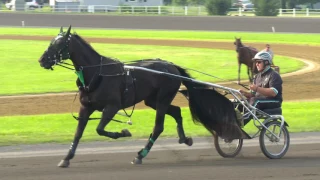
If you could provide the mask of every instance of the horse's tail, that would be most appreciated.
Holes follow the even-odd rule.
[[[203,84],[196,83],[189,81],[183,81],[182,83],[187,87],[187,91],[182,92],[188,98],[189,102],[189,106],[190,110],[194,123],[201,123],[211,134],[217,133],[220,137],[229,139],[250,138],[240,127],[238,122],[236,118],[236,114],[232,102],[222,95],[213,89]],[[192,77],[186,72],[186,70],[178,66],[176,66],[182,76],[190,78]]]

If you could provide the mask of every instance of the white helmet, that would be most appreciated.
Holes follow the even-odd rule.
[[[259,60],[263,60],[265,65],[269,65],[272,64],[272,58],[270,54],[271,53],[260,51],[262,52],[258,52],[254,57],[252,60],[254,61]]]

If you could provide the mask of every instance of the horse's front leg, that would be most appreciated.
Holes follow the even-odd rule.
[[[238,84],[240,84],[240,77],[241,67],[241,63],[238,63]]]
[[[70,163],[70,158],[71,160],[74,156],[79,142],[83,134],[83,132],[87,124],[88,120],[90,116],[94,111],[94,110],[88,107],[81,106],[79,113],[78,124],[74,138],[73,142],[71,144],[69,151],[67,155],[58,165],[60,167],[68,167]]]
[[[249,82],[252,83],[252,71],[248,66],[247,71],[247,73],[249,78]]]
[[[96,130],[99,135],[101,136],[105,136],[109,137],[113,139],[116,139],[122,137],[131,137],[131,133],[126,129],[123,129],[120,133],[118,132],[109,132],[104,130],[106,126],[112,119],[119,110],[120,109],[114,106],[108,106],[104,108],[101,120]]]

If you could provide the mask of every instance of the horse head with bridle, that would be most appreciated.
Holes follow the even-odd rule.
[[[118,111],[133,106],[142,101],[148,106],[156,110],[155,124],[153,131],[150,135],[144,148],[140,150],[132,162],[134,164],[141,164],[144,157],[146,157],[155,142],[164,129],[164,120],[166,114],[174,118],[177,124],[178,142],[191,146],[193,142],[191,138],[186,136],[183,127],[181,111],[180,107],[170,104],[179,90],[181,83],[186,87],[184,93],[189,101],[189,106],[194,123],[201,123],[210,133],[226,138],[232,139],[239,138],[246,136],[239,126],[233,104],[225,97],[213,89],[205,85],[186,80],[182,80],[176,77],[182,77],[191,78],[185,69],[172,63],[159,59],[138,60],[125,64],[117,60],[101,55],[93,49],[91,45],[78,35],[71,32],[71,25],[66,33],[61,26],[59,34],[52,40],[48,48],[39,59],[41,67],[53,70],[54,65],[59,65],[74,70],[78,76],[76,82],[80,97],[80,110],[77,118],[78,123],[73,141],[67,155],[58,165],[60,167],[68,167],[71,159],[75,156],[76,149],[91,115],[95,111],[102,111],[102,116],[96,130],[98,135],[108,137],[114,139],[125,137],[130,137],[131,133],[126,129],[119,132],[114,132],[106,131],[105,128]],[[149,69],[150,71],[163,72],[171,75],[165,76],[147,71],[139,70],[134,70],[125,67],[141,67]],[[72,64],[66,63],[67,58],[71,60]]]
[[[259,53],[257,52],[259,51],[255,48],[249,46],[245,46],[241,41],[241,38],[239,38],[235,37],[234,46],[235,44],[237,54],[238,64],[238,84],[240,84],[240,80],[241,64],[245,64],[247,67],[247,72],[249,79],[250,82],[254,81],[253,80],[253,74],[257,74],[257,70],[253,61],[252,62],[252,58],[254,58],[255,54]]]

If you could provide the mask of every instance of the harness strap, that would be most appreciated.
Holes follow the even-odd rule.
[[[84,87],[85,87],[85,83],[84,79],[83,72],[82,70],[78,71],[75,71],[75,72],[77,75],[79,79],[83,86]]]
[[[129,121],[125,122],[120,120],[115,119],[111,119],[111,120],[119,123],[123,123],[127,124],[132,125],[131,117],[133,113],[134,107],[136,106],[134,106],[130,115],[130,116],[126,113],[125,109],[123,109],[127,116],[128,117],[130,118]],[[77,120],[77,121],[82,119],[82,117],[77,117],[73,114],[72,109],[74,103],[79,92],[80,91],[78,91],[75,96],[71,107],[71,114],[74,119]],[[100,118],[88,118],[88,120],[98,120],[102,118]]]

